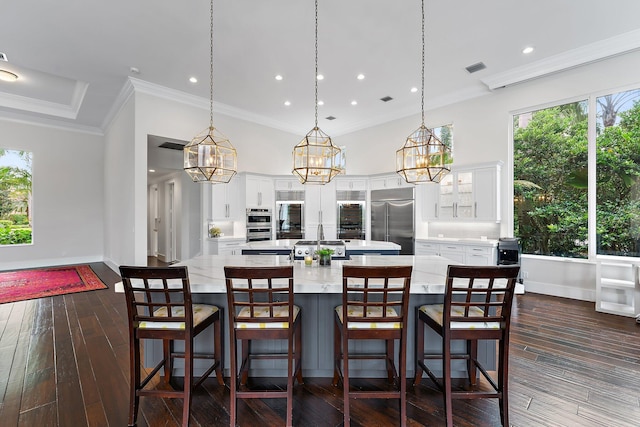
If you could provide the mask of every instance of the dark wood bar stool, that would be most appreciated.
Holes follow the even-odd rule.
[[[231,372],[230,389],[230,425],[235,427],[237,415],[237,399],[266,398],[286,398],[287,402],[286,426],[293,426],[293,389],[294,378],[303,385],[302,370],[301,312],[298,306],[294,306],[293,279],[293,266],[273,267],[224,267],[226,280],[229,314]],[[251,359],[287,359],[287,390],[257,390],[243,389],[247,382]],[[287,340],[287,353],[268,354],[251,352],[251,344],[252,340]],[[240,343],[241,363],[238,371],[237,347],[238,339]]]
[[[420,383],[423,371],[432,379],[444,394],[444,400],[447,426],[453,426],[452,399],[498,398],[502,426],[509,426],[508,409],[508,364],[511,309],[519,265],[509,266],[449,266],[446,281],[444,304],[426,305],[417,308],[416,319],[416,361],[414,386]],[[497,380],[493,379],[477,359],[478,340],[494,340],[498,342],[497,373]],[[473,386],[471,390],[452,390],[451,359],[466,359],[469,383]],[[442,352],[438,354],[424,354],[424,327],[425,323],[442,337]],[[425,363],[425,359],[443,359],[443,378],[441,383]],[[494,390],[485,391],[476,389],[477,369],[481,372]],[[452,340],[466,340],[466,350],[463,354],[452,354],[451,345]]]
[[[334,347],[334,372],[333,385],[337,386],[341,378],[343,385],[344,407],[344,427],[350,426],[350,415],[349,404],[350,398],[380,398],[400,400],[400,425],[406,425],[406,329],[412,266],[385,266],[377,267],[344,265],[343,270],[343,288],[342,305],[335,308]],[[395,390],[352,390],[350,386],[349,373],[349,361],[356,359],[384,359],[389,382],[397,384]],[[349,340],[384,340],[386,349],[385,354],[356,354],[349,350]],[[395,366],[395,340],[399,340],[399,376]]]
[[[221,311],[217,306],[192,303],[187,267],[148,267],[120,266],[120,272],[127,302],[130,345],[130,401],[129,426],[135,426],[136,422],[140,396],[183,398],[183,411],[182,426],[188,426],[189,422],[192,390],[199,385],[215,370],[218,381],[223,386],[222,366],[223,350],[222,342]],[[162,367],[164,367],[164,381],[168,384],[172,377],[173,361],[175,357],[184,358],[185,369],[183,390],[143,389]],[[163,358],[145,378],[141,380],[140,339],[154,339],[163,341]],[[194,338],[213,324],[214,354],[194,354]],[[193,372],[193,359],[209,359],[213,361],[210,367],[194,383]],[[174,340],[184,340],[184,352],[174,352]]]

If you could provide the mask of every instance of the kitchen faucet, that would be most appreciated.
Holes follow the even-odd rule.
[[[318,225],[317,232],[317,246],[316,252],[317,254],[320,249],[320,243],[323,239],[324,241],[324,235],[323,226],[321,223]]]

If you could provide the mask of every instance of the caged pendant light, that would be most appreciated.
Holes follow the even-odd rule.
[[[220,133],[213,125],[213,0],[211,0],[210,13],[210,120],[209,127],[192,139],[183,149],[184,159],[184,169],[194,182],[228,183],[237,171],[237,154],[235,149],[227,138]]]
[[[403,147],[396,151],[396,172],[400,175],[409,183],[415,184],[432,182],[439,183],[445,175],[450,172],[449,164],[451,160],[450,148],[439,139],[432,130],[425,126],[424,119],[425,53],[425,21],[424,0],[422,0],[422,89],[421,102],[422,122],[420,127],[408,136]]]
[[[345,167],[345,160],[341,149],[333,144],[330,137],[318,128],[318,72],[318,1],[315,1],[315,126],[293,150],[293,168],[292,173],[297,176],[301,183],[306,184],[318,184],[322,185],[329,182],[340,173],[344,173]]]

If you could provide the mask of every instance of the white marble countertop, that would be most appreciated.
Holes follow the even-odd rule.
[[[413,256],[409,255],[387,256],[382,255],[368,256],[354,256],[349,260],[332,260],[331,266],[319,266],[316,261],[310,266],[305,265],[303,260],[291,262],[287,256],[217,255],[207,255],[196,257],[173,265],[188,266],[192,293],[226,293],[224,266],[248,266],[252,267],[294,265],[294,292],[312,294],[342,294],[342,265],[353,265],[376,266],[412,265],[413,269],[410,293],[415,294],[444,294],[445,281],[448,265],[459,263],[443,257],[432,255]],[[523,284],[516,284],[516,294],[525,293]],[[123,292],[122,282],[117,282],[114,287],[116,292]]]
[[[443,294],[447,266],[456,262],[437,256],[411,256],[407,255],[389,256],[355,256],[350,260],[332,260],[331,266],[319,266],[316,261],[310,266],[306,266],[303,261],[289,261],[288,256],[253,256],[249,255],[231,256],[206,255],[193,258],[173,265],[188,267],[192,293],[226,293],[224,266],[254,266],[252,267],[294,265],[294,280],[296,293],[320,294],[325,293],[342,293],[342,264],[372,266],[413,265],[413,270],[411,288],[411,293],[422,294]],[[115,287],[115,292],[124,292],[120,281]]]
[[[401,246],[392,242],[350,239],[352,240],[344,240],[346,248],[346,250],[366,249],[375,250],[400,250]],[[246,247],[253,249],[292,249],[295,244],[302,239],[281,239],[279,240],[260,241],[254,242],[247,242]]]

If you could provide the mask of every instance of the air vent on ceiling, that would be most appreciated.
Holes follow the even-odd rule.
[[[386,97],[380,98],[381,101],[386,102],[391,101],[393,98],[389,96],[384,96]]]
[[[4,62],[8,61],[6,54],[5,54],[1,52],[0,53],[0,61],[6,61]]]
[[[486,65],[482,62],[478,62],[478,63],[471,65],[465,68],[469,73],[474,73],[478,71],[482,70],[486,68]]]
[[[328,120],[332,121],[330,120],[334,120],[337,118],[333,116],[329,116],[324,119]]]
[[[159,145],[160,148],[164,148],[169,149],[182,151],[184,147],[184,144],[175,143],[171,142],[164,142],[163,144]]]

